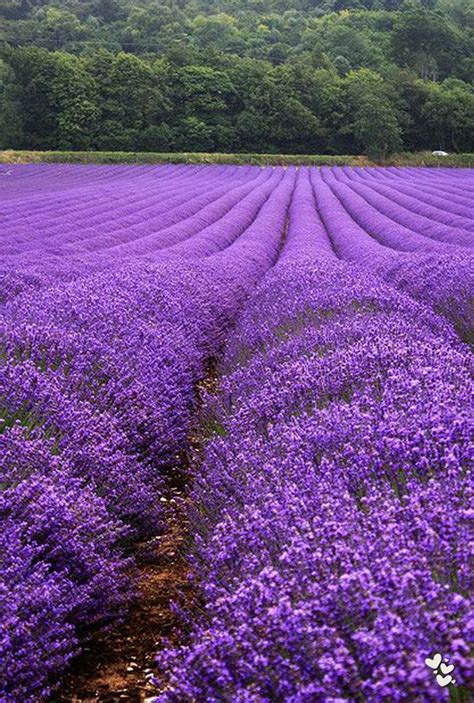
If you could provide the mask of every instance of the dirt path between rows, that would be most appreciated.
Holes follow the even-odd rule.
[[[174,603],[188,611],[193,609],[195,593],[187,559],[189,536],[187,521],[187,491],[193,471],[202,457],[204,440],[200,430],[203,392],[214,392],[217,387],[215,364],[210,364],[205,377],[197,386],[195,425],[190,434],[188,451],[170,477],[167,495],[158,498],[166,501],[168,529],[165,533],[146,542],[135,545],[133,555],[136,561],[138,588],[138,599],[127,615],[125,622],[114,627],[108,632],[97,635],[86,645],[69,670],[63,677],[60,686],[51,697],[50,703],[143,703],[151,700],[160,692],[151,680],[155,676],[159,682],[161,677],[155,663],[156,654],[164,645],[165,639],[177,645],[184,640],[187,631],[175,610]]]
[[[167,533],[148,542],[137,546],[135,555],[138,574],[138,598],[124,622],[105,633],[96,636],[84,649],[63,679],[61,688],[52,696],[51,701],[55,703],[142,703],[157,694],[157,688],[151,682],[151,677],[157,674],[154,658],[166,638],[176,641],[175,629],[179,626],[178,618],[172,607],[172,602],[178,602],[186,607],[186,600],[192,601],[191,587],[188,579],[189,571],[185,556],[186,527],[177,514],[170,523]],[[179,492],[175,491],[176,499],[179,500]]]

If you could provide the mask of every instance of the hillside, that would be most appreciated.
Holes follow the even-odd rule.
[[[317,3],[304,0],[218,0],[183,0],[163,2],[139,0],[48,0],[3,0],[1,12],[0,91],[0,148],[75,150],[174,151],[354,154],[382,157],[392,152],[443,149],[462,152],[473,151],[474,116],[473,1],[460,0],[430,0],[421,3],[410,0],[325,0]]]

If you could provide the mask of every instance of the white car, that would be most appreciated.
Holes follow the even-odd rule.
[[[446,156],[450,155],[446,152],[441,150],[436,150],[432,152],[432,155],[437,156]]]

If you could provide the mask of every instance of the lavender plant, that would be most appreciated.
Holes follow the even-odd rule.
[[[312,169],[239,167],[15,165],[2,183],[0,312],[0,701],[34,703],[48,699],[62,672],[92,633],[124,616],[133,594],[133,541],[159,534],[167,521],[160,502],[168,480],[182,460],[196,413],[195,388],[210,360],[219,359],[219,393],[205,397],[201,420],[206,448],[189,486],[189,518],[195,545],[190,558],[205,608],[201,615],[191,614],[189,641],[160,653],[160,665],[169,683],[158,700],[182,702],[443,701],[448,689],[440,687],[423,660],[439,651],[450,654],[458,687],[473,686],[469,647],[473,637],[470,538],[473,516],[471,420],[472,356],[464,342],[472,337],[474,174],[440,169]]]

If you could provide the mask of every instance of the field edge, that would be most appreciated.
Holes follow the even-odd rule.
[[[138,152],[62,151],[0,150],[0,164],[49,163],[119,164],[158,164],[163,163],[186,164],[273,165],[344,166],[375,166],[386,165],[390,166],[463,167],[474,167],[474,153],[452,154],[445,157],[433,156],[431,152],[403,153],[393,155],[382,161],[375,162],[362,155],[296,155],[278,154],[178,152],[174,153]]]

